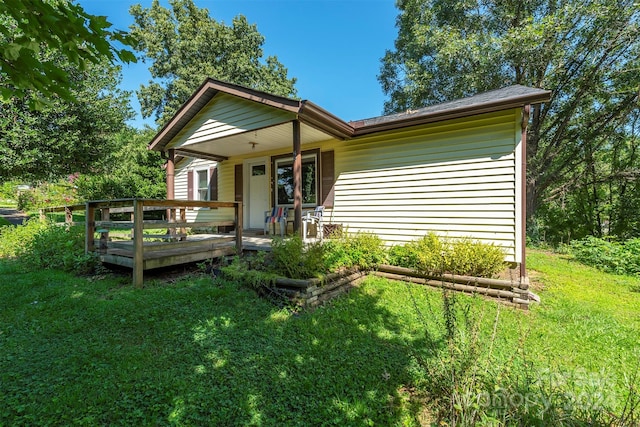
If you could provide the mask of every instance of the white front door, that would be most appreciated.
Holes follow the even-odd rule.
[[[269,208],[269,200],[268,173],[266,160],[247,162],[248,188],[247,187],[248,198],[247,196],[248,203],[247,210],[249,221],[249,228],[256,229],[263,229],[265,217],[264,214]]]

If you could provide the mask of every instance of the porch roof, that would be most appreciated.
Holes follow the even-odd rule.
[[[402,113],[354,121],[348,123],[309,101],[292,99],[208,78],[148,144],[150,149],[162,152],[173,147],[178,155],[222,161],[231,156],[245,154],[259,146],[259,151],[291,146],[293,120],[300,122],[300,139],[302,144],[330,139],[346,140],[381,132],[423,124],[464,117],[545,102],[550,99],[550,91],[518,85],[511,86],[456,100]],[[192,138],[186,143],[179,142],[190,124],[210,104],[225,97],[244,105],[236,111],[225,111],[227,122],[217,131]],[[259,121],[255,119],[249,124],[245,117],[249,109],[255,117],[268,117]],[[237,126],[232,122],[245,116],[243,126]]]

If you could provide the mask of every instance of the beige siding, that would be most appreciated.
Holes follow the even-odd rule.
[[[487,114],[428,125],[401,132],[394,132],[348,141],[331,140],[307,145],[303,149],[335,150],[335,166],[336,176],[334,209],[327,211],[325,216],[328,221],[345,225],[350,232],[365,231],[374,232],[391,244],[407,242],[433,231],[452,238],[468,237],[504,246],[507,261],[520,261],[521,234],[519,230],[521,219],[519,215],[522,199],[516,191],[520,184],[521,157],[516,149],[519,145],[519,108],[510,111]],[[218,165],[219,200],[234,201],[234,167],[252,157],[267,157],[287,153],[287,148],[274,151],[250,153],[242,157],[233,157]],[[210,163],[200,160],[182,162],[176,172],[176,198],[187,198],[186,174],[189,168],[197,168]],[[230,214],[217,211],[193,212],[191,216],[228,219]]]
[[[406,242],[424,235],[431,231],[453,238],[469,237],[503,246],[510,261],[516,261],[516,163],[514,129],[518,110],[482,115],[472,118],[425,126],[421,129],[347,142],[336,148],[336,169],[335,204],[331,220],[348,226],[349,232],[372,231],[392,244]]]
[[[188,200],[188,184],[187,179],[189,170],[195,171],[204,169],[207,170],[212,166],[216,165],[216,162],[199,159],[186,159],[177,165],[175,173],[175,198],[178,200]],[[189,221],[204,221],[227,220],[233,220],[234,214],[232,209],[217,209],[195,208],[187,210],[186,214]],[[218,199],[221,201],[228,201],[233,200],[233,197],[229,198],[222,197],[219,193]],[[220,172],[219,170],[219,189],[220,187]],[[221,166],[218,163],[218,168]]]
[[[185,147],[189,145],[236,134],[277,124],[291,120],[294,116],[290,113],[224,94],[220,94],[213,98],[172,141],[169,148]]]

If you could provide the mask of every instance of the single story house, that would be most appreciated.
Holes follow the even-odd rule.
[[[530,105],[549,101],[550,91],[516,85],[453,101],[401,113],[350,122],[344,121],[310,101],[291,99],[208,78],[150,142],[149,149],[164,152],[167,157],[167,199],[202,199],[243,202],[243,229],[263,229],[266,211],[277,205],[291,209],[294,231],[300,231],[303,211],[323,204],[325,222],[341,224],[351,232],[374,232],[391,245],[407,242],[433,231],[451,238],[468,237],[504,247],[506,261],[519,263],[524,278],[525,240],[525,210],[526,132]],[[214,221],[222,214],[216,210],[201,209],[187,212],[193,219]]]

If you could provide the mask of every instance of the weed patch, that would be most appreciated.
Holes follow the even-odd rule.
[[[580,240],[572,241],[568,248],[570,253],[579,261],[583,263],[614,274],[640,275],[640,238],[631,239],[623,242],[616,242],[590,236]]]
[[[25,225],[17,227],[0,227],[0,258],[10,258],[21,268],[27,271],[35,269],[57,269],[74,272],[78,274],[85,274],[91,272],[96,266],[98,262],[94,254],[84,254],[84,227],[63,227],[54,225],[47,221],[41,221],[37,219],[30,219]]]

